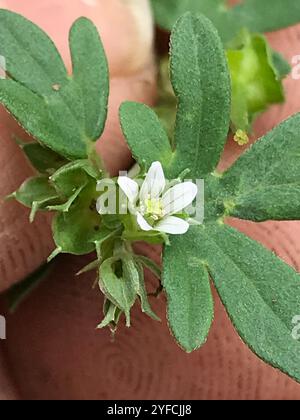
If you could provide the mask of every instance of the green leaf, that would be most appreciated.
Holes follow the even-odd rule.
[[[167,30],[171,30],[177,19],[185,13],[187,12],[191,12],[195,15],[200,13],[206,16],[216,24],[219,22],[222,26],[222,20],[226,20],[227,16],[227,8],[225,5],[225,0],[151,0],[156,21],[158,25]]]
[[[191,169],[189,176],[195,178],[200,178],[214,170],[219,160],[224,147],[229,128],[230,110],[230,94],[231,90],[229,73],[223,47],[216,30],[210,22],[204,17],[194,17],[189,13],[178,20],[173,31],[171,39],[171,78],[174,91],[178,99],[178,109],[176,121],[175,138],[176,149],[170,172],[175,177],[187,168]]]
[[[108,259],[107,259],[102,263],[100,267],[100,271],[99,286],[102,291],[112,303],[113,303],[121,310],[125,313],[127,326],[130,326],[130,311],[132,307],[135,302],[137,294],[136,291],[136,284],[134,279],[130,276],[123,275],[122,264],[121,260],[117,257],[113,257]],[[121,265],[121,275],[118,277],[116,273],[116,267],[117,263]]]
[[[86,158],[91,140],[95,140],[103,131],[106,114],[108,90],[107,65],[103,52],[103,48],[95,29],[91,22],[85,19],[80,19],[75,23],[70,35],[74,72],[74,76],[68,76],[66,69],[59,54],[49,37],[35,25],[18,14],[0,9],[0,54],[6,58],[7,74],[11,79],[0,80],[0,101],[25,129],[30,134],[52,150],[69,159]]]
[[[44,147],[37,143],[28,143],[21,145],[22,149],[33,167],[41,174],[51,174],[67,163],[67,161],[59,155],[49,149]]]
[[[171,246],[165,246],[163,260],[163,285],[166,292],[168,303],[168,319],[170,328],[179,345],[187,352],[191,352],[203,345],[206,341],[213,318],[213,299],[206,265],[206,261],[199,256],[199,251],[203,246],[201,238],[198,233],[199,228],[191,227],[186,235],[182,235],[174,236],[171,240]]]
[[[169,57],[165,56],[160,58],[159,67],[158,90],[158,100],[154,108],[154,109],[160,120],[171,142],[173,142],[174,136],[175,125],[177,105],[177,100],[175,96],[173,88],[170,80],[169,61]]]
[[[297,114],[278,126],[259,140],[237,160],[235,164],[219,179],[220,189],[215,191],[215,195],[223,195],[228,209],[228,215],[236,217],[255,221],[276,220],[299,220],[300,216],[300,130],[300,114]]]
[[[255,116],[267,109],[270,104],[281,103],[284,101],[284,91],[280,76],[284,69],[275,67],[275,64],[279,65],[278,60],[278,55],[274,65],[274,54],[264,37],[258,34],[251,35],[248,31],[243,31],[235,41],[235,47],[227,50],[227,56],[231,75],[232,85],[232,103],[231,120],[235,131],[240,129],[246,132],[250,130],[251,125]]]
[[[293,0],[243,0],[243,2],[230,10],[231,21],[237,21],[240,27],[245,27],[254,32],[268,32],[277,30],[296,24],[300,21],[300,2]]]
[[[259,244],[231,228],[224,225],[214,225],[199,229],[199,237],[198,258],[204,258],[207,262],[208,268],[220,296],[233,322],[241,337],[252,350],[261,358],[272,366],[281,370],[300,382],[300,342],[294,339],[292,335],[294,317],[299,313],[300,277],[293,269]]]
[[[183,14],[188,11],[194,14],[203,14],[209,18],[217,28],[224,43],[230,41],[242,28],[246,28],[253,32],[268,32],[284,28],[300,22],[300,4],[295,0],[244,0],[239,4],[231,8],[227,7],[227,2],[224,0],[151,0],[156,21],[158,25],[167,30],[171,30],[177,19]]]
[[[44,98],[31,91],[13,80],[2,80],[0,82],[0,101],[25,129],[29,133],[45,145],[63,156],[67,158],[84,158],[86,155],[86,145],[82,140],[82,136],[78,125],[78,121],[73,112],[65,104],[61,93],[53,91],[52,95]],[[79,103],[76,98],[75,103]],[[60,91],[63,92],[63,86]]]
[[[138,103],[126,102],[122,104],[120,111],[120,119],[123,131],[133,155],[140,165],[144,165],[147,170],[154,161],[160,161],[165,170],[166,174],[172,160],[172,152],[167,134],[162,127],[158,118],[153,110],[145,105]]]
[[[212,171],[217,164],[224,147],[229,128],[230,106],[230,79],[226,59],[221,42],[214,27],[205,17],[194,17],[190,14],[185,14],[176,24],[172,34],[171,47],[171,78],[174,90],[178,100],[178,108],[174,141],[176,150],[172,153],[167,134],[163,129],[156,114],[144,105],[127,103],[121,107],[121,122],[124,134],[135,158],[142,164],[149,166],[155,159],[162,163],[167,177],[174,178],[188,168],[190,169],[189,177],[199,178]]]
[[[40,96],[47,96],[53,94],[53,85],[63,86],[68,82],[68,76],[65,66],[55,46],[49,37],[39,27],[20,15],[1,8],[0,13],[0,54],[5,57],[7,73],[10,77]]]
[[[109,76],[107,59],[97,29],[91,21],[85,18],[79,18],[73,25],[70,32],[70,44],[73,66],[73,81],[81,89],[81,99],[84,105],[85,123],[85,133],[88,139],[95,141],[100,137],[103,131],[106,120],[109,89]]]

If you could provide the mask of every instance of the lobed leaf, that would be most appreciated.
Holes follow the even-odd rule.
[[[107,64],[102,45],[96,30],[91,22],[83,18],[76,21],[70,32],[70,39],[74,72],[74,76],[68,76],[66,69],[58,52],[51,40],[43,31],[31,22],[16,13],[0,9],[0,55],[4,56],[6,61],[8,79],[0,80],[0,101],[25,129],[30,134],[52,150],[69,159],[83,158],[87,156],[91,141],[95,140],[102,134],[107,111],[108,89],[108,75]]]
[[[17,81],[31,91],[41,96],[47,96],[53,94],[53,85],[57,85],[64,86],[68,81],[68,77],[66,69],[61,57],[51,39],[39,27],[20,15],[4,9],[0,9],[0,54],[5,57],[5,61],[7,73],[13,80]]]

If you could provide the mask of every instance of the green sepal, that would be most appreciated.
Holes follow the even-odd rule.
[[[150,270],[154,276],[158,278],[159,280],[161,277],[161,268],[151,259],[147,257],[140,255],[136,255],[135,257],[136,261],[146,268]]]
[[[118,257],[112,257],[107,259],[101,264],[99,274],[99,286],[101,290],[107,297],[114,304],[125,313],[126,319],[126,325],[130,327],[130,311],[135,302],[137,294],[136,287],[136,280],[131,276],[124,276],[122,268],[122,260]],[[116,264],[120,265],[120,272],[119,277],[116,273]]]
[[[53,230],[54,240],[60,252],[81,255],[87,254],[95,250],[95,241],[99,238],[102,233],[101,217],[97,212],[94,204],[96,199],[96,185],[92,182],[82,190],[76,201],[70,208],[68,212],[64,213],[58,213],[53,220]]]
[[[26,180],[17,191],[10,196],[16,199],[20,203],[29,208],[31,208],[30,221],[33,222],[35,215],[38,210],[43,210],[47,209],[47,206],[53,204],[60,202],[60,198],[56,190],[50,185],[47,176],[36,176],[38,177],[33,177]]]
[[[144,313],[154,320],[157,321],[161,321],[161,320],[155,313],[152,309],[149,301],[145,283],[143,265],[139,262],[135,262],[136,266],[139,276],[139,284],[137,293],[140,298],[141,308],[143,313]]]
[[[106,297],[104,303],[103,308],[104,318],[97,328],[100,329],[110,326],[112,330],[113,331],[114,331],[119,321],[122,312],[116,305],[109,301]]]
[[[51,176],[50,179],[51,182],[62,195],[63,193],[66,197],[70,197],[75,191],[77,189],[87,184],[92,178],[96,180],[101,178],[101,173],[98,169],[93,166],[89,160],[83,159],[81,160],[73,161],[62,167]]]

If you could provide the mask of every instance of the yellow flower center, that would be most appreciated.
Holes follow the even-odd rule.
[[[161,200],[159,199],[157,199],[149,198],[145,200],[145,214],[149,215],[149,216],[153,217],[153,219],[157,220],[163,217],[163,209]]]

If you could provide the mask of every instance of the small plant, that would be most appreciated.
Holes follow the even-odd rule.
[[[70,45],[74,71],[70,77],[56,49],[44,32],[18,14],[0,10],[0,52],[6,58],[7,78],[0,81],[0,100],[17,120],[38,142],[20,144],[38,174],[24,183],[12,196],[31,209],[31,221],[37,210],[54,212],[53,235],[57,248],[50,258],[60,253],[80,255],[96,252],[96,260],[82,271],[96,269],[100,289],[105,294],[104,318],[100,326],[116,326],[124,313],[129,327],[131,308],[138,299],[143,312],[157,320],[151,308],[144,279],[144,266],[149,268],[160,278],[168,300],[167,314],[170,328],[178,344],[187,352],[193,352],[205,343],[213,320],[214,308],[210,279],[214,284],[238,333],[248,346],[263,360],[300,382],[300,342],[295,339],[295,316],[299,314],[300,296],[300,277],[294,270],[261,245],[225,224],[228,216],[259,222],[267,220],[298,220],[300,216],[300,114],[293,116],[258,141],[223,174],[216,171],[229,131],[231,110],[231,84],[226,54],[216,29],[207,18],[187,13],[178,20],[172,32],[170,59],[171,80],[178,104],[174,134],[171,143],[154,110],[140,103],[124,103],[120,110],[121,125],[129,146],[139,165],[138,170],[111,180],[94,149],[94,143],[102,134],[106,119],[109,80],[106,58],[96,29],[89,20],[82,18],[76,21],[70,31]],[[162,273],[153,261],[134,253],[132,245],[139,240],[163,244]],[[205,212],[203,221],[186,209],[199,194],[204,196]],[[26,49],[20,47],[17,39],[22,39]]]

